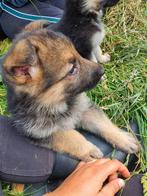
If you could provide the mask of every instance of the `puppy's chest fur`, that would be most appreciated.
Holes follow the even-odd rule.
[[[105,35],[105,31],[103,21],[102,23],[101,18],[103,14],[102,10],[101,9],[98,13],[97,11],[95,18],[94,17],[91,21],[91,25],[95,27],[96,29],[95,31],[91,32],[91,42],[93,43],[91,43],[93,47],[98,47],[96,46],[101,44],[103,40]]]
[[[38,139],[43,139],[49,137],[53,132],[58,131],[75,129],[76,127],[80,127],[80,120],[82,115],[91,105],[91,103],[88,97],[83,93],[74,98],[70,104],[66,103],[63,103],[56,105],[48,107],[45,107],[30,100],[26,98],[24,99],[23,97],[23,102],[19,101],[19,104],[13,104],[13,108],[11,103],[11,105],[10,111],[13,115],[15,125],[19,128],[19,127],[23,130],[23,134],[30,137]]]

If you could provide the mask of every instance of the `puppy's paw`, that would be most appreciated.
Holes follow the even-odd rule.
[[[111,60],[111,56],[107,53],[106,53],[102,55],[101,56],[99,59],[100,64],[101,63],[105,63],[110,61]]]
[[[139,142],[138,142],[136,138],[133,137],[130,133],[126,132],[121,132],[120,137],[120,141],[117,141],[117,142],[116,146],[126,152],[130,153],[130,154],[139,152],[140,148]]]
[[[82,159],[80,160],[87,162],[91,161],[95,159],[98,159],[103,157],[103,154],[99,148],[94,145],[90,143],[88,144],[90,144],[88,150],[87,148],[87,152],[79,158]]]

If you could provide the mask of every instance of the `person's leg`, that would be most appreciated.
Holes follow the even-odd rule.
[[[51,4],[63,10],[64,10],[65,2],[65,0],[50,0]]]
[[[31,14],[41,16],[54,17],[61,18],[63,14],[63,10],[51,4],[50,1],[46,0],[47,1],[42,1],[34,0],[33,3],[33,5],[31,2],[20,8],[18,8],[11,6],[14,9],[22,13]],[[30,22],[32,21],[30,20],[24,20],[11,15],[3,11],[0,17],[0,24],[4,32],[9,38],[13,39],[17,33],[19,33],[24,27],[24,26]],[[9,3],[8,5],[10,6]],[[42,18],[43,20],[43,17]]]
[[[124,188],[118,193],[117,192],[116,196],[143,196],[143,188],[141,182],[142,174],[137,174],[139,175],[134,175],[126,184]],[[29,190],[25,193],[33,193],[32,196],[41,196],[46,193],[53,191],[55,189],[56,189],[58,183],[54,180],[53,182],[47,183],[47,182],[44,184],[38,184],[34,185],[28,189]],[[58,182],[60,183],[59,180]]]
[[[39,196],[43,196],[43,194],[50,192],[52,191],[49,190],[48,183],[49,182],[45,182],[43,183],[30,184],[26,184],[24,190],[24,195]]]
[[[18,133],[17,130],[12,126],[12,122],[10,118],[2,116],[0,116],[0,175],[0,179],[8,182],[15,183],[32,184],[36,183],[32,187],[33,191],[34,186],[38,190],[37,195],[40,189],[36,187],[41,187],[45,184],[45,189],[41,189],[41,194],[47,190],[49,191],[54,189],[58,185],[58,181],[67,177],[75,168],[78,163],[79,162],[71,158],[66,155],[55,153],[47,149],[36,146],[30,143],[29,140],[20,134],[21,128]],[[113,149],[112,146],[104,141],[100,138],[98,138],[93,135],[89,133],[82,132],[87,139],[98,146],[103,152],[105,156],[111,157]],[[114,157],[115,158],[123,162],[125,162],[126,154],[120,151],[116,150]],[[48,186],[47,181],[49,179],[51,183]],[[135,164],[134,160],[131,164]],[[41,184],[36,184],[40,182]]]
[[[18,132],[16,130],[13,126],[13,124],[9,117],[0,116],[0,179],[4,181],[15,183],[40,183],[44,182],[48,179],[52,172],[54,163],[55,156],[53,152],[47,149],[38,147],[34,145]]]
[[[121,192],[116,195],[119,196],[143,196],[143,188],[141,182],[142,174],[137,174],[139,175],[135,175],[132,177],[131,178],[126,184],[124,188]]]
[[[21,31],[24,26],[30,22],[28,21],[19,19],[13,16],[3,12],[2,16],[1,14],[1,19],[0,24],[1,22],[0,26],[1,25],[4,32],[7,36],[8,38],[13,39],[17,33]]]

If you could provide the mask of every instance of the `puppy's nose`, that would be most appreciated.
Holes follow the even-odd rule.
[[[97,69],[98,74],[100,77],[103,76],[105,71],[103,67],[99,65]]]

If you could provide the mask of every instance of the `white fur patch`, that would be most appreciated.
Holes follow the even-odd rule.
[[[95,49],[97,46],[100,46],[105,36],[105,32],[102,24],[100,28],[101,30],[102,31],[97,31],[92,37],[92,41],[91,39],[92,43],[92,45]]]
[[[101,30],[102,31],[98,31],[93,35],[91,40],[92,44],[92,49],[93,47],[91,54],[91,61],[96,62],[101,62],[101,58],[103,57],[102,52],[100,48],[100,46],[103,40],[105,35],[104,26],[102,22],[96,25],[98,25],[98,26]]]
[[[97,5],[100,0],[83,0],[83,11],[91,10],[95,10],[97,6]]]

